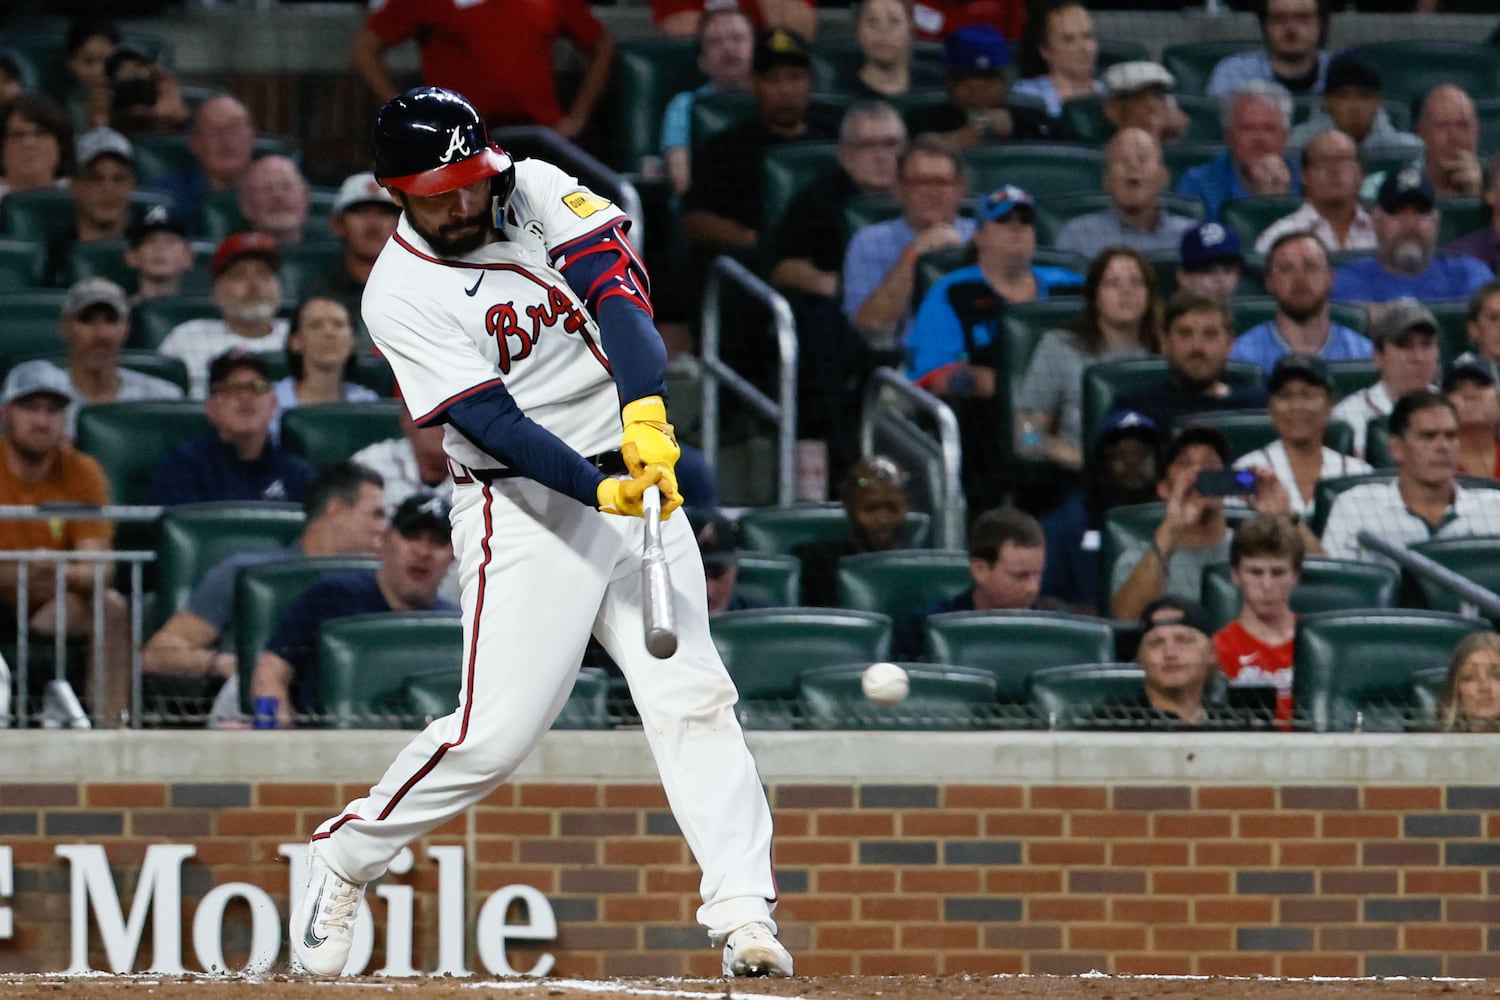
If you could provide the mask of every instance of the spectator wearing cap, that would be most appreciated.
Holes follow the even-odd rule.
[[[696,27],[697,64],[707,81],[695,89],[679,92],[668,103],[664,112],[660,137],[660,154],[674,193],[680,197],[691,187],[691,124],[693,109],[697,98],[714,94],[748,92],[750,87],[755,30],[746,14],[734,3],[703,10]],[[644,165],[641,172],[650,173]]]
[[[1275,83],[1292,94],[1317,94],[1325,91],[1325,76],[1330,68],[1330,58],[1326,49],[1330,14],[1325,0],[1257,0],[1256,7],[1264,48],[1225,57],[1215,66],[1205,91],[1211,96],[1223,98],[1250,81]]]
[[[67,412],[68,435],[73,436],[78,407],[102,403],[181,399],[184,393],[175,383],[119,365],[120,353],[128,334],[130,309],[123,289],[106,278],[95,277],[82,280],[70,287],[64,299],[59,326],[60,339],[67,349],[66,372],[73,394]]]
[[[22,506],[52,504],[106,506],[110,501],[107,481],[97,460],[73,448],[66,432],[66,411],[74,399],[67,374],[45,360],[32,360],[13,367],[0,389],[0,504]],[[115,717],[128,706],[131,686],[128,602],[111,588],[103,593],[104,635],[93,636],[96,580],[93,564],[81,563],[31,563],[27,582],[31,629],[52,637],[66,623],[67,635],[98,638],[105,649],[104,690],[91,692],[93,712],[102,718]],[[109,521],[81,519],[8,519],[0,520],[0,551],[105,552],[111,550],[112,526]],[[15,609],[19,596],[18,563],[0,559],[0,600]],[[57,574],[64,576],[62,606],[58,606]]]
[[[1325,246],[1311,231],[1288,231],[1271,244],[1265,263],[1264,285],[1277,304],[1275,315],[1241,334],[1234,342],[1229,359],[1255,363],[1268,373],[1283,356],[1293,355],[1316,358],[1326,361],[1362,360],[1370,357],[1374,349],[1370,340],[1353,330],[1332,321],[1328,304],[1334,274]]]
[[[892,638],[892,659],[908,661],[920,659],[924,654],[926,621],[933,615],[959,611],[1060,610],[1059,602],[1040,596],[1047,555],[1046,540],[1041,524],[1029,514],[1008,505],[986,510],[974,522],[969,532],[968,547],[972,585],[959,593],[932,601],[898,623]]]
[[[1408,150],[1414,159],[1422,156],[1423,143],[1416,135],[1398,130],[1391,121],[1383,100],[1383,84],[1378,70],[1355,51],[1346,51],[1335,56],[1329,63],[1321,108],[1293,130],[1289,143],[1292,149],[1302,149],[1311,139],[1332,130],[1344,133],[1356,145],[1359,153],[1389,153]]]
[[[1172,74],[1158,63],[1142,60],[1133,60],[1114,64],[1105,70],[1101,78],[1105,88],[1104,117],[1115,129],[1138,128],[1148,132],[1161,146],[1184,137],[1190,122],[1171,94],[1176,82]]]
[[[1234,229],[1219,222],[1207,221],[1198,224],[1184,232],[1180,246],[1180,261],[1176,276],[1178,289],[1228,302],[1234,297],[1242,276],[1244,261],[1238,237]]]
[[[1106,145],[1103,185],[1110,198],[1110,206],[1097,212],[1081,215],[1069,220],[1058,232],[1055,243],[1057,249],[1076,253],[1091,259],[1108,247],[1123,245],[1143,252],[1174,251],[1179,248],[1183,235],[1197,224],[1195,220],[1171,213],[1161,204],[1161,196],[1170,180],[1159,143],[1144,129],[1128,127],[1117,131]]]
[[[1095,729],[1218,730],[1247,728],[1246,713],[1214,696],[1218,660],[1210,616],[1195,599],[1171,594],[1150,602],[1138,614],[1143,632],[1135,658],[1143,673],[1140,690],[1106,700],[1094,710],[1087,726]]]
[[[1232,687],[1272,687],[1275,692],[1275,718],[1281,728],[1290,728],[1293,718],[1293,653],[1297,617],[1290,604],[1291,595],[1300,582],[1305,555],[1304,529],[1284,517],[1258,514],[1240,523],[1234,533],[1230,551],[1230,578],[1240,596],[1240,616],[1213,635],[1219,668]]]
[[[1447,253],[1460,254],[1475,258],[1493,270],[1500,265],[1500,207],[1500,159],[1500,151],[1491,154],[1485,165],[1485,180],[1482,197],[1489,216],[1488,221],[1478,229],[1454,240],[1445,249]]]
[[[80,134],[75,145],[75,167],[69,188],[74,206],[73,224],[56,230],[49,236],[44,273],[47,285],[60,284],[71,269],[69,257],[75,244],[121,238],[124,234],[129,220],[130,200],[136,184],[133,149],[129,141],[121,134],[105,126]]]
[[[1070,490],[1058,507],[1041,517],[1049,555],[1041,584],[1043,596],[1093,612],[1101,610],[1100,575],[1101,532],[1107,512],[1116,507],[1155,501],[1161,440],[1157,427],[1149,418],[1133,411],[1119,411],[1111,415],[1095,442],[1089,460],[1084,467],[1084,486]]]
[[[1363,171],[1353,140],[1340,131],[1327,131],[1316,136],[1303,147],[1300,156],[1306,200],[1297,210],[1275,221],[1256,238],[1255,251],[1264,255],[1274,242],[1288,233],[1310,231],[1331,251],[1376,249],[1376,237],[1373,221],[1358,200]]]
[[[974,234],[976,221],[957,212],[966,187],[963,165],[953,148],[934,135],[917,135],[898,162],[895,194],[903,209],[899,218],[864,226],[852,235],[843,257],[842,304],[845,318],[870,348],[888,353],[903,346],[910,319],[917,262],[923,255],[967,243]]]
[[[1465,352],[1454,359],[1443,378],[1442,391],[1456,412],[1459,439],[1457,472],[1468,475],[1500,478],[1500,449],[1497,445],[1497,432],[1500,428],[1500,397],[1497,393],[1494,369],[1488,361],[1470,352]]]
[[[1348,262],[1336,268],[1332,300],[1369,306],[1373,315],[1381,304],[1406,296],[1422,300],[1466,299],[1479,287],[1494,277],[1489,267],[1472,257],[1436,253],[1440,214],[1432,182],[1414,165],[1389,173],[1382,184],[1372,216],[1376,235],[1375,256]]]
[[[1020,78],[1011,89],[1013,97],[1039,100],[1052,117],[1061,117],[1065,101],[1094,96],[1104,97],[1107,89],[1097,75],[1098,45],[1093,18],[1080,0],[1051,0],[1045,4],[1038,4],[1027,22],[1018,46],[1017,69]]]
[[[1390,561],[1365,546],[1357,537],[1362,530],[1399,546],[1433,539],[1500,535],[1500,490],[1466,489],[1456,480],[1460,458],[1459,422],[1453,404],[1442,394],[1432,389],[1419,389],[1399,397],[1389,417],[1390,449],[1398,470],[1395,481],[1358,485],[1339,494],[1332,505],[1322,538],[1329,557],[1382,562]]]
[[[1333,412],[1333,398],[1325,365],[1318,359],[1288,354],[1278,360],[1271,371],[1267,385],[1269,397],[1267,407],[1277,437],[1274,441],[1243,456],[1234,462],[1234,468],[1268,471],[1280,481],[1289,496],[1291,512],[1298,521],[1312,513],[1316,485],[1321,479],[1364,474],[1373,471],[1370,465],[1361,459],[1341,453],[1324,445],[1324,435]]]
[[[705,576],[709,614],[762,607],[737,592],[739,547],[734,526],[716,507],[692,507],[686,511],[697,540]]]
[[[810,40],[814,38],[817,30],[817,12],[813,0],[709,0],[651,0],[652,19],[659,33],[668,37],[685,37],[699,33],[711,15],[725,9],[741,10],[755,32],[779,27],[789,29]]]
[[[173,172],[159,179],[154,185],[172,198],[175,212],[194,231],[201,229],[201,202],[206,194],[235,190],[252,160],[256,133],[249,111],[240,101],[226,94],[219,94],[205,100],[195,109],[186,144],[195,162],[186,169]]]
[[[208,371],[209,394],[203,405],[211,427],[199,438],[177,446],[155,465],[147,492],[147,502],[163,506],[197,502],[271,500],[297,502],[316,473],[308,463],[273,440],[271,430],[277,409],[267,362],[261,355],[236,348],[214,359]]]
[[[1151,263],[1140,252],[1124,246],[1107,247],[1091,260],[1083,285],[1081,311],[1068,329],[1049,330],[1037,343],[1015,396],[1017,453],[1029,459],[1043,459],[1075,472],[1083,467],[1083,386],[1085,368],[1092,363],[1149,356],[1159,349],[1163,303]]]
[[[242,177],[239,186],[239,211],[253,231],[267,234],[279,247],[303,242],[310,204],[310,189],[297,166],[290,158],[278,155],[267,155],[254,160]]]
[[[1201,413],[1226,410],[1261,409],[1265,403],[1265,392],[1258,386],[1231,385],[1224,380],[1234,339],[1231,310],[1223,300],[1180,291],[1169,300],[1165,311],[1161,352],[1168,365],[1168,373],[1157,379],[1123,390],[1115,402],[1115,409],[1136,411],[1147,416],[1160,428],[1171,428],[1174,422]]]
[[[1368,422],[1391,414],[1395,401],[1410,392],[1434,388],[1439,369],[1438,324],[1431,311],[1414,299],[1395,300],[1372,322],[1373,359],[1380,375],[1376,384],[1347,396],[1335,406],[1332,416],[1350,426],[1354,430],[1355,455],[1364,458]]]
[[[1217,220],[1225,200],[1268,195],[1302,194],[1299,166],[1286,155],[1292,109],[1291,95],[1277,83],[1251,80],[1242,84],[1222,100],[1223,131],[1226,149],[1210,161],[1187,170],[1178,180],[1176,192],[1202,200],[1208,218]]]
[[[971,24],[950,33],[945,40],[945,66],[948,98],[942,103],[914,108],[907,116],[907,129],[914,135],[926,133],[938,134],[960,150],[995,141],[1076,138],[1063,120],[1048,115],[1042,106],[1023,103],[1009,106],[1007,99],[1010,52],[1006,38],[989,24]]]
[[[353,43],[350,64],[380,103],[401,93],[384,64],[385,51],[413,38],[418,45],[423,83],[459,91],[468,97],[491,127],[520,124],[544,125],[570,141],[581,136],[607,83],[616,47],[609,32],[583,0],[530,0],[523,9],[508,3],[472,3],[434,4],[426,0],[389,0],[373,7]],[[582,56],[583,75],[566,110],[558,102],[554,49],[564,39]],[[500,58],[494,46],[503,39],[506,53]]]
[[[1153,601],[1165,595],[1192,600],[1200,593],[1203,569],[1226,560],[1229,554],[1229,536],[1223,496],[1201,494],[1197,486],[1199,473],[1229,467],[1231,456],[1229,442],[1217,428],[1190,424],[1177,432],[1166,448],[1156,489],[1158,498],[1165,502],[1163,518],[1147,541],[1126,547],[1110,568],[1111,612],[1114,618],[1134,618]],[[1274,475],[1255,473],[1254,493],[1246,497],[1251,508],[1262,513],[1290,514],[1290,502],[1285,489]]]
[[[762,159],[767,150],[790,143],[834,138],[834,130],[821,109],[811,109],[811,60],[805,41],[794,32],[777,28],[756,38],[750,84],[757,114],[695,146],[692,155],[692,185],[683,203],[683,230],[690,243],[710,252],[757,246],[762,209]]]
[[[129,300],[133,306],[150,299],[183,294],[185,279],[193,267],[195,252],[187,239],[185,225],[168,206],[158,205],[150,208],[138,219],[127,225],[124,262],[136,274],[136,291]]]
[[[454,560],[450,525],[451,503],[440,496],[419,494],[409,497],[395,508],[381,544],[379,565],[373,570],[336,572],[323,575],[291,602],[256,661],[252,678],[253,696],[277,699],[279,728],[289,728],[297,718],[316,717],[324,710],[319,695],[320,668],[318,641],[321,628],[330,621],[355,615],[411,611],[439,611],[457,614],[459,606],[439,596],[439,587]]]
[[[310,290],[341,301],[359,328],[362,295],[374,262],[395,230],[402,210],[388,190],[375,180],[372,172],[353,174],[342,182],[335,199],[329,221],[333,234],[343,245],[343,253],[340,259],[314,281]]]
[[[280,253],[274,241],[264,233],[242,232],[227,236],[217,248],[210,264],[213,303],[221,315],[219,319],[203,318],[185,321],[172,329],[157,349],[160,353],[182,359],[189,370],[191,397],[204,399],[208,388],[208,367],[210,360],[232,349],[264,353],[284,350],[289,329],[288,322],[275,316],[282,300],[282,287],[278,272]]]
[[[1472,352],[1478,357],[1491,365],[1496,377],[1500,380],[1500,279],[1486,283],[1471,296],[1466,312],[1467,330]]]
[[[0,199],[13,192],[65,186],[71,173],[74,150],[74,134],[66,112],[49,98],[36,94],[25,93],[0,107]]]

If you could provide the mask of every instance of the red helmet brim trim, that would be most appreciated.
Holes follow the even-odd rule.
[[[512,159],[497,147],[491,146],[468,158],[451,164],[409,175],[383,178],[382,184],[411,195],[428,196],[441,194],[499,174],[512,167]]]

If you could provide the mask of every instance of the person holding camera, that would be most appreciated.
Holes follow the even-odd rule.
[[[146,53],[129,45],[116,46],[106,62],[105,70],[110,92],[109,123],[112,128],[134,138],[148,133],[177,133],[185,127],[190,116],[176,78]]]
[[[1164,517],[1148,539],[1124,550],[1111,568],[1111,612],[1114,618],[1137,618],[1148,605],[1165,594],[1194,601],[1200,596],[1203,570],[1210,565],[1227,561],[1230,554],[1230,535],[1225,510],[1227,496],[1240,496],[1255,512],[1293,517],[1287,489],[1270,469],[1232,470],[1230,443],[1220,430],[1202,425],[1190,425],[1179,431],[1166,448],[1156,494],[1165,502]],[[1322,554],[1315,537],[1303,531],[1310,554]]]

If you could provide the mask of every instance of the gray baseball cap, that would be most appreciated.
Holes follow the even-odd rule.
[[[6,405],[23,398],[42,393],[54,395],[70,403],[73,399],[73,388],[68,374],[46,360],[32,360],[20,364],[11,370],[0,390],[0,405]]]
[[[68,289],[61,308],[62,317],[75,316],[92,306],[99,305],[107,305],[113,308],[121,318],[128,318],[130,311],[126,294],[120,286],[106,278],[98,277],[90,277],[77,282]]]
[[[1413,298],[1401,298],[1388,303],[1382,313],[1372,324],[1370,333],[1371,339],[1376,345],[1399,343],[1411,329],[1420,328],[1435,336],[1440,329],[1434,315],[1425,305]]]
[[[75,144],[75,160],[79,168],[87,166],[100,156],[110,155],[118,158],[128,164],[134,165],[133,148],[129,140],[122,134],[107,127],[98,127],[86,131],[77,138]]]

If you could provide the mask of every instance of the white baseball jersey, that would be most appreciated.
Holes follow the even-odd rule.
[[[618,208],[551,164],[532,159],[516,163],[516,188],[506,208],[505,239],[481,247],[461,259],[440,258],[412,227],[404,215],[373,267],[362,302],[363,318],[376,344],[391,365],[409,411],[417,423],[430,422],[455,401],[500,381],[523,412],[585,457],[618,447],[622,431],[619,400],[597,325],[561,273],[569,247],[622,223],[625,217]],[[499,463],[450,426],[445,433],[445,450],[454,461],[473,469],[494,469]]]

